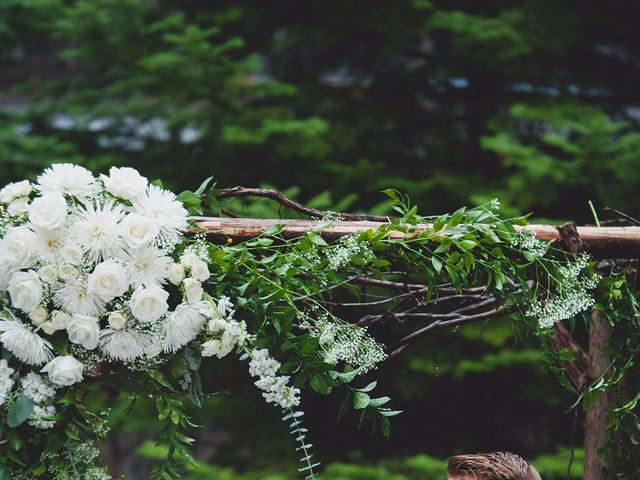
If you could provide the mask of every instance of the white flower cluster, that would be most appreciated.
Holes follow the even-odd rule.
[[[514,236],[511,246],[518,247],[524,252],[528,253],[535,258],[542,258],[546,254],[549,244],[547,241],[537,239],[533,233],[529,232],[524,232],[523,234]]]
[[[332,322],[327,320],[317,322],[311,332],[319,338],[324,361],[330,364],[336,365],[340,362],[345,362],[360,369],[365,372],[376,368],[377,364],[385,360],[386,356],[383,347],[370,336],[366,328],[355,325]]]
[[[55,425],[55,421],[48,418],[56,415],[56,410],[54,406],[50,404],[56,392],[54,386],[41,376],[34,372],[30,372],[21,379],[20,384],[23,394],[31,399],[34,404],[28,423],[36,428],[43,429],[47,429],[51,428]]]
[[[284,409],[299,405],[300,401],[300,390],[288,385],[290,378],[287,376],[277,376],[278,372],[281,366],[279,362],[271,357],[266,349],[252,350],[249,368],[250,375],[260,378],[254,383],[259,389],[263,390],[263,396],[268,403],[272,403],[278,405]]]
[[[237,321],[233,319],[234,312],[233,305],[228,297],[222,296],[219,300],[215,309],[214,308],[215,315],[208,323],[207,327],[210,334],[214,337],[202,344],[202,356],[207,357],[215,356],[222,358],[230,353],[235,347],[244,345],[248,337],[245,322],[241,321]]]
[[[13,387],[14,383],[12,376],[15,372],[15,370],[9,367],[7,360],[3,359],[0,362],[0,406],[4,404],[7,396]]]
[[[539,300],[532,303],[526,314],[531,317],[536,318],[541,329],[547,329],[553,327],[558,321],[571,318],[595,305],[595,301],[589,292],[598,285],[600,278],[597,274],[583,271],[587,267],[589,260],[587,255],[581,255],[575,262],[561,268],[561,277],[560,281],[561,289],[558,293],[551,295],[543,301]]]
[[[342,239],[340,244],[334,249],[330,251],[327,255],[329,269],[336,271],[343,267],[352,263],[352,258],[357,257],[361,263],[366,263],[373,258],[373,254],[367,243],[361,240],[356,236],[347,236]]]

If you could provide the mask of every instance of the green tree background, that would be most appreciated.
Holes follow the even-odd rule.
[[[637,215],[640,186],[640,31],[636,26],[640,4],[618,1],[519,0],[514,2],[457,0],[283,1],[3,0],[0,4],[0,181],[32,177],[51,162],[72,161],[103,172],[113,165],[132,165],[151,178],[161,178],[175,190],[194,188],[210,174],[222,185],[272,185],[312,206],[337,210],[386,212],[380,190],[393,186],[409,194],[424,213],[437,213],[499,197],[505,214],[534,212],[536,219],[591,221],[587,200]],[[581,413],[567,412],[573,398],[558,386],[530,337],[517,337],[507,321],[466,327],[432,337],[380,372],[383,386],[407,412],[395,420],[391,441],[358,429],[355,417],[333,423],[340,402],[307,393],[304,404],[317,454],[327,465],[326,476],[333,479],[442,479],[445,457],[458,452],[507,448],[533,459],[546,479],[564,478],[572,456],[571,478],[580,478],[581,453],[570,448],[581,443]],[[189,473],[189,479],[295,479],[294,447],[275,411],[263,405],[242,367],[228,361],[213,364],[204,389],[216,393],[195,416],[205,427],[198,432],[198,454],[204,464]],[[134,480],[146,478],[149,459],[159,454],[152,442],[155,425],[144,404],[131,415],[117,419],[113,440],[103,446],[107,461]],[[284,214],[260,204],[237,204],[246,215]]]

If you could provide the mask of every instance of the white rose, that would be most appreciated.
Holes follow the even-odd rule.
[[[215,339],[214,340],[210,340],[202,344],[202,356],[205,357],[217,356],[218,358],[222,358],[228,354],[234,349],[234,345],[225,345],[221,340]]]
[[[121,198],[128,200],[132,200],[144,192],[148,184],[148,180],[144,177],[135,169],[128,167],[112,167],[109,172],[109,176],[101,175],[101,178],[106,189],[115,196]]]
[[[20,309],[29,314],[38,307],[42,299],[43,293],[42,283],[35,271],[31,270],[27,272],[18,272],[13,275],[8,286],[8,291],[11,298],[12,305],[16,308]]]
[[[37,227],[46,230],[50,230],[58,228],[64,224],[67,214],[67,204],[63,195],[59,192],[47,192],[40,197],[35,199],[30,205],[28,210],[30,222]]]
[[[10,280],[14,272],[14,270],[4,256],[2,251],[0,249],[0,290],[3,291],[7,289]]]
[[[43,282],[51,284],[55,282],[58,278],[58,273],[56,267],[53,265],[45,265],[37,271],[39,277]]]
[[[181,264],[177,263],[173,263],[169,266],[168,273],[168,278],[171,283],[177,286],[181,284],[185,277],[185,269]]]
[[[31,266],[34,259],[34,248],[37,238],[36,234],[25,226],[21,226],[8,229],[0,247],[0,251],[4,252],[5,259],[11,267],[18,268],[26,268]]]
[[[88,350],[92,350],[96,348],[98,344],[99,329],[99,322],[97,318],[79,314],[74,314],[71,320],[67,326],[68,339],[73,343],[81,345]]]
[[[83,258],[84,252],[80,246],[75,244],[64,246],[62,254],[65,260],[69,263],[73,265],[77,265],[81,263]]]
[[[108,321],[110,328],[117,330],[123,329],[126,324],[127,319],[120,311],[109,312]]]
[[[49,315],[48,311],[44,307],[39,307],[29,313],[29,317],[33,324],[37,326],[43,324],[47,319]]]
[[[132,295],[129,305],[132,315],[141,322],[151,322],[157,320],[167,312],[168,308],[167,300],[169,293],[156,285],[152,285],[146,288],[141,286],[136,289]]]
[[[210,272],[207,263],[201,260],[196,261],[191,268],[191,274],[197,281],[203,282],[207,280],[210,276]]]
[[[109,259],[97,265],[95,269],[88,277],[88,285],[87,290],[90,294],[100,296],[106,303],[124,294],[127,290],[129,286],[124,269],[121,265],[112,259]]]
[[[58,274],[59,278],[65,281],[72,280],[78,276],[78,269],[74,266],[68,263],[64,263],[58,267]]]
[[[184,291],[186,298],[189,303],[195,303],[201,301],[204,293],[204,291],[200,283],[196,280],[192,278],[188,278],[183,281]]]
[[[182,255],[180,259],[180,263],[186,268],[192,268],[195,263],[200,261],[200,259],[193,252],[189,251],[187,251]]]
[[[29,200],[26,196],[15,200],[10,203],[7,208],[7,212],[12,216],[19,216],[23,215],[28,212],[29,204]]]
[[[26,197],[30,194],[32,190],[32,186],[30,182],[26,180],[19,182],[11,183],[7,185],[0,190],[0,202],[4,204],[8,204],[17,199],[22,197]]]
[[[47,373],[50,381],[55,384],[63,386],[69,386],[83,380],[83,375],[84,365],[72,356],[61,356],[55,358],[48,363],[42,370],[43,373]]]
[[[121,223],[121,234],[127,243],[131,248],[137,248],[148,245],[150,243],[159,235],[159,227],[156,221],[143,215],[135,213],[131,213],[125,217]]]
[[[162,351],[162,346],[159,344],[150,344],[145,351],[145,356],[148,358],[154,358],[159,355]]]
[[[56,310],[52,312],[52,317],[51,321],[54,326],[57,330],[61,330],[66,329],[72,319],[71,316],[62,311]]]
[[[57,331],[57,330],[54,324],[50,321],[47,321],[43,323],[42,322],[41,327],[43,332],[48,335],[51,335]]]

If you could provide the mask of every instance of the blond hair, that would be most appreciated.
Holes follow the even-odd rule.
[[[460,455],[450,458],[448,466],[448,475],[452,478],[466,478],[476,480],[541,480],[540,476],[533,466],[529,465],[522,457],[508,452],[491,452],[478,454]]]

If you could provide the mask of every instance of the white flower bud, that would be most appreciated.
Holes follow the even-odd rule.
[[[59,310],[54,310],[51,315],[51,321],[57,330],[61,330],[66,329],[70,322],[72,318],[71,316],[64,312]]]
[[[37,326],[43,324],[47,319],[49,315],[46,309],[42,307],[39,307],[29,313],[29,317],[33,324]]]
[[[45,283],[52,284],[56,282],[58,278],[58,273],[55,265],[45,265],[39,269],[37,273],[40,279]]]
[[[25,197],[14,200],[14,201],[9,204],[7,208],[7,212],[12,216],[18,217],[23,215],[28,212],[29,204],[29,199]]]
[[[193,264],[191,268],[191,274],[193,278],[201,282],[206,281],[210,276],[210,272],[207,264],[203,260],[199,260]]]
[[[125,327],[127,320],[125,316],[122,312],[117,311],[109,312],[108,319],[109,327],[115,330],[119,330]]]
[[[169,266],[168,275],[168,280],[173,284],[177,286],[181,284],[185,277],[185,270],[182,264],[174,263]]]
[[[64,263],[58,267],[58,274],[59,278],[65,281],[71,280],[77,277],[79,273],[76,267],[68,263]]]
[[[192,278],[188,278],[183,281],[184,293],[186,298],[189,303],[195,303],[201,301],[203,297],[204,291],[202,287],[200,282]]]

